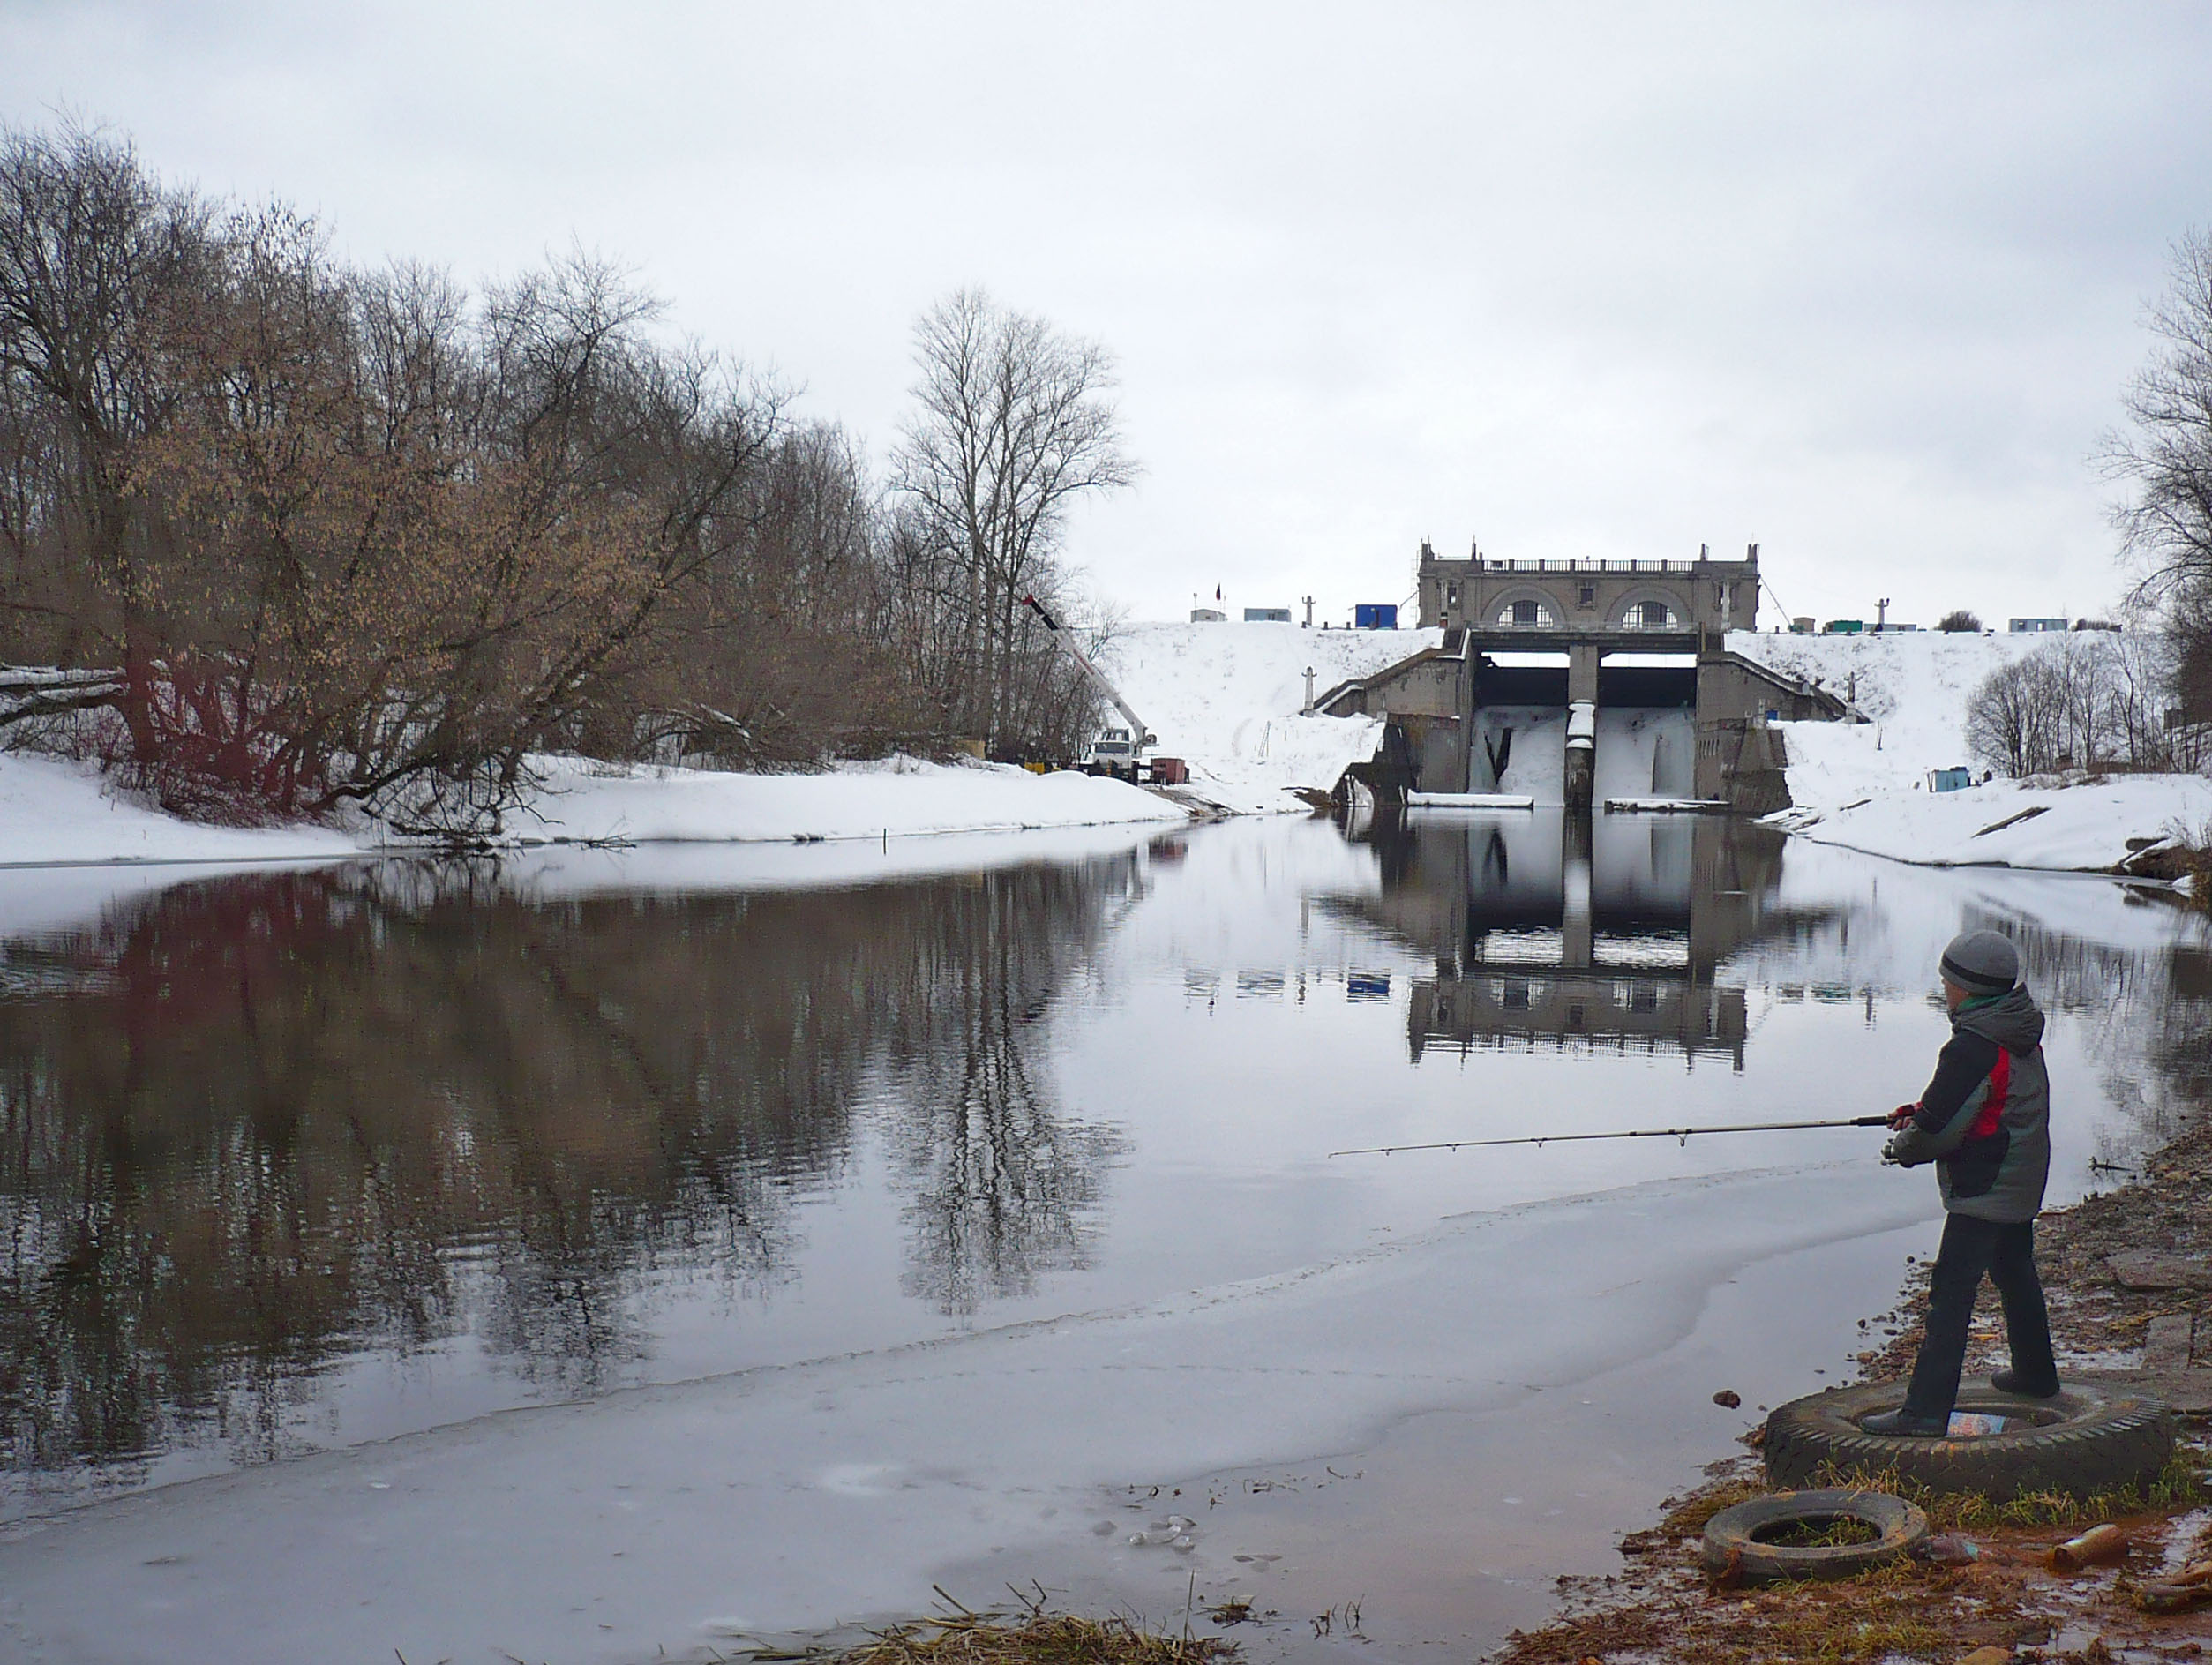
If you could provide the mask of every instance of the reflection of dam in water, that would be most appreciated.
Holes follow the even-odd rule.
[[[1593,819],[1541,810],[1533,814],[1475,814],[1378,821],[1368,836],[1383,855],[1384,891],[1361,905],[1368,918],[1435,956],[1436,976],[1415,982],[1407,1020],[1410,1050],[1503,1048],[1727,1054],[1740,1070],[1748,1031],[1743,988],[1717,984],[1714,972],[1746,943],[1772,932],[1793,932],[1807,922],[1772,907],[1783,839],[1768,830],[1720,818],[1608,815]]]

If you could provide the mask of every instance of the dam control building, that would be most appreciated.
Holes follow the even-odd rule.
[[[1780,720],[1851,720],[1856,714],[1836,694],[1729,650],[1728,632],[1756,630],[1760,591],[1757,544],[1739,560],[1589,559],[1499,559],[1473,548],[1466,559],[1443,559],[1424,541],[1418,561],[1419,624],[1443,630],[1443,641],[1374,675],[1340,684],[1315,702],[1323,714],[1380,716],[1385,724],[1380,751],[1353,774],[1384,800],[1412,791],[1533,795],[1538,801],[1693,804],[1756,815],[1788,806]]]

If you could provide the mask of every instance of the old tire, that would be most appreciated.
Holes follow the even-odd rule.
[[[1962,1390],[1956,1406],[1959,1411],[2032,1420],[2035,1425],[1970,1438],[1933,1439],[1868,1434],[1858,1426],[1859,1418],[1901,1406],[1906,1384],[1891,1381],[1827,1391],[1781,1405],[1767,1419],[1763,1452],[1770,1481],[1781,1487],[1802,1487],[1848,1475],[1869,1480],[1894,1475],[1899,1482],[1939,1493],[1977,1493],[2001,1499],[2047,1491],[2083,1498],[2131,1485],[2147,1487],[2171,1455],[2175,1436],[2172,1414],[2153,1396],[2133,1389],[2074,1383],[2052,1399],[2033,1400],[2002,1395],[1989,1388]]]
[[[1900,1559],[1928,1537],[1929,1521],[1921,1509],[1889,1494],[1863,1489],[1815,1489],[1784,1492],[1738,1504],[1714,1515],[1706,1526],[1700,1559],[1706,1571],[1716,1576],[1734,1570],[1746,1584],[1766,1584],[1785,1579],[1846,1578]],[[1840,1519],[1857,1520],[1878,1534],[1869,1542],[1838,1546],[1793,1546],[1766,1541],[1796,1526],[1824,1526]]]

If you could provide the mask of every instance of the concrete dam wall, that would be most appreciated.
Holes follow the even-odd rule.
[[[1610,709],[1601,707],[1596,713],[1596,798],[1688,798],[1692,796],[1697,739],[1695,712],[1677,707]],[[1547,807],[1563,804],[1565,742],[1568,714],[1563,706],[1485,706],[1474,712],[1468,791],[1529,795]]]

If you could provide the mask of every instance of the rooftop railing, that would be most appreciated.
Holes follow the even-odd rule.
[[[1484,558],[1480,564],[1484,571],[1495,573],[1541,574],[1686,574],[1694,571],[1698,563],[1686,560],[1649,559],[1505,559]]]

